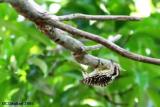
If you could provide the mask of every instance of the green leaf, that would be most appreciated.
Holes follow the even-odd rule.
[[[47,78],[48,72],[48,67],[44,60],[43,60],[39,58],[35,58],[37,57],[29,59],[29,63],[34,65],[38,66],[43,73],[45,78],[46,76]]]

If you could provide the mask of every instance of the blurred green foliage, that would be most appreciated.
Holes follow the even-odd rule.
[[[124,58],[105,48],[91,52],[91,54],[104,58],[116,60],[127,71],[122,71],[120,78],[104,88],[94,87],[90,87],[80,83],[79,80],[82,78],[80,65],[75,62],[69,51],[59,47],[59,46],[51,41],[48,37],[44,35],[37,29],[33,23],[25,19],[21,16],[9,5],[4,3],[5,4],[0,4],[0,102],[5,101],[30,101],[34,103],[32,107],[88,107],[92,106],[107,107],[114,107],[119,105],[113,103],[124,103],[128,105],[120,105],[118,106],[137,107],[160,107],[160,67],[155,65],[137,62]],[[76,20],[65,22],[67,23],[89,32],[101,35],[105,38],[111,35],[121,34],[122,38],[116,43],[120,46],[133,52],[147,56],[160,58],[160,17],[159,11],[160,9],[160,0],[150,0],[150,3],[152,11],[149,16],[138,22],[128,22],[110,21],[96,22],[91,25],[90,21],[80,20]],[[135,5],[135,1],[129,0],[35,0],[41,5],[52,13],[55,8],[51,8],[51,5],[56,6],[53,4],[59,5],[56,15],[63,15],[72,13],[101,14],[112,14],[129,15],[137,12],[137,8]],[[96,43],[88,41],[86,44],[91,45]],[[142,5],[143,8],[148,6]]]

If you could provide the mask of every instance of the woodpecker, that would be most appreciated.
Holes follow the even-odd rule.
[[[119,76],[120,72],[120,68],[119,64],[115,63],[112,61],[111,60],[110,67],[108,68],[103,69],[105,68],[102,69],[101,67],[94,68],[96,69],[94,71],[90,73],[84,72],[82,72],[83,78],[81,81],[82,83],[92,86],[99,86],[103,87],[107,85],[112,82],[115,78]]]

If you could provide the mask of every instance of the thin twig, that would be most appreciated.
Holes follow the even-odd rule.
[[[102,21],[107,20],[111,20],[126,21],[136,21],[141,20],[141,17],[133,16],[119,15],[89,15],[85,14],[77,13],[75,14],[71,14],[62,16],[58,16],[59,20],[62,21],[70,20],[77,19],[93,20],[98,20]]]
[[[103,45],[99,44],[97,45],[89,46],[85,46],[85,51],[92,51],[102,49],[100,48],[105,47]]]
[[[100,44],[92,46],[85,46],[85,51],[90,51],[97,50],[105,46],[102,45]],[[121,35],[115,35],[117,36],[112,36],[107,39],[107,40],[111,42],[115,42],[119,40],[121,37]]]

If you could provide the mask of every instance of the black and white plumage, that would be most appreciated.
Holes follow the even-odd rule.
[[[107,85],[118,76],[119,76],[120,70],[120,66],[118,64],[111,62],[110,68],[105,69],[97,68],[92,72],[90,73],[83,72],[83,79],[81,81],[82,83],[92,86],[101,86],[103,87]]]

